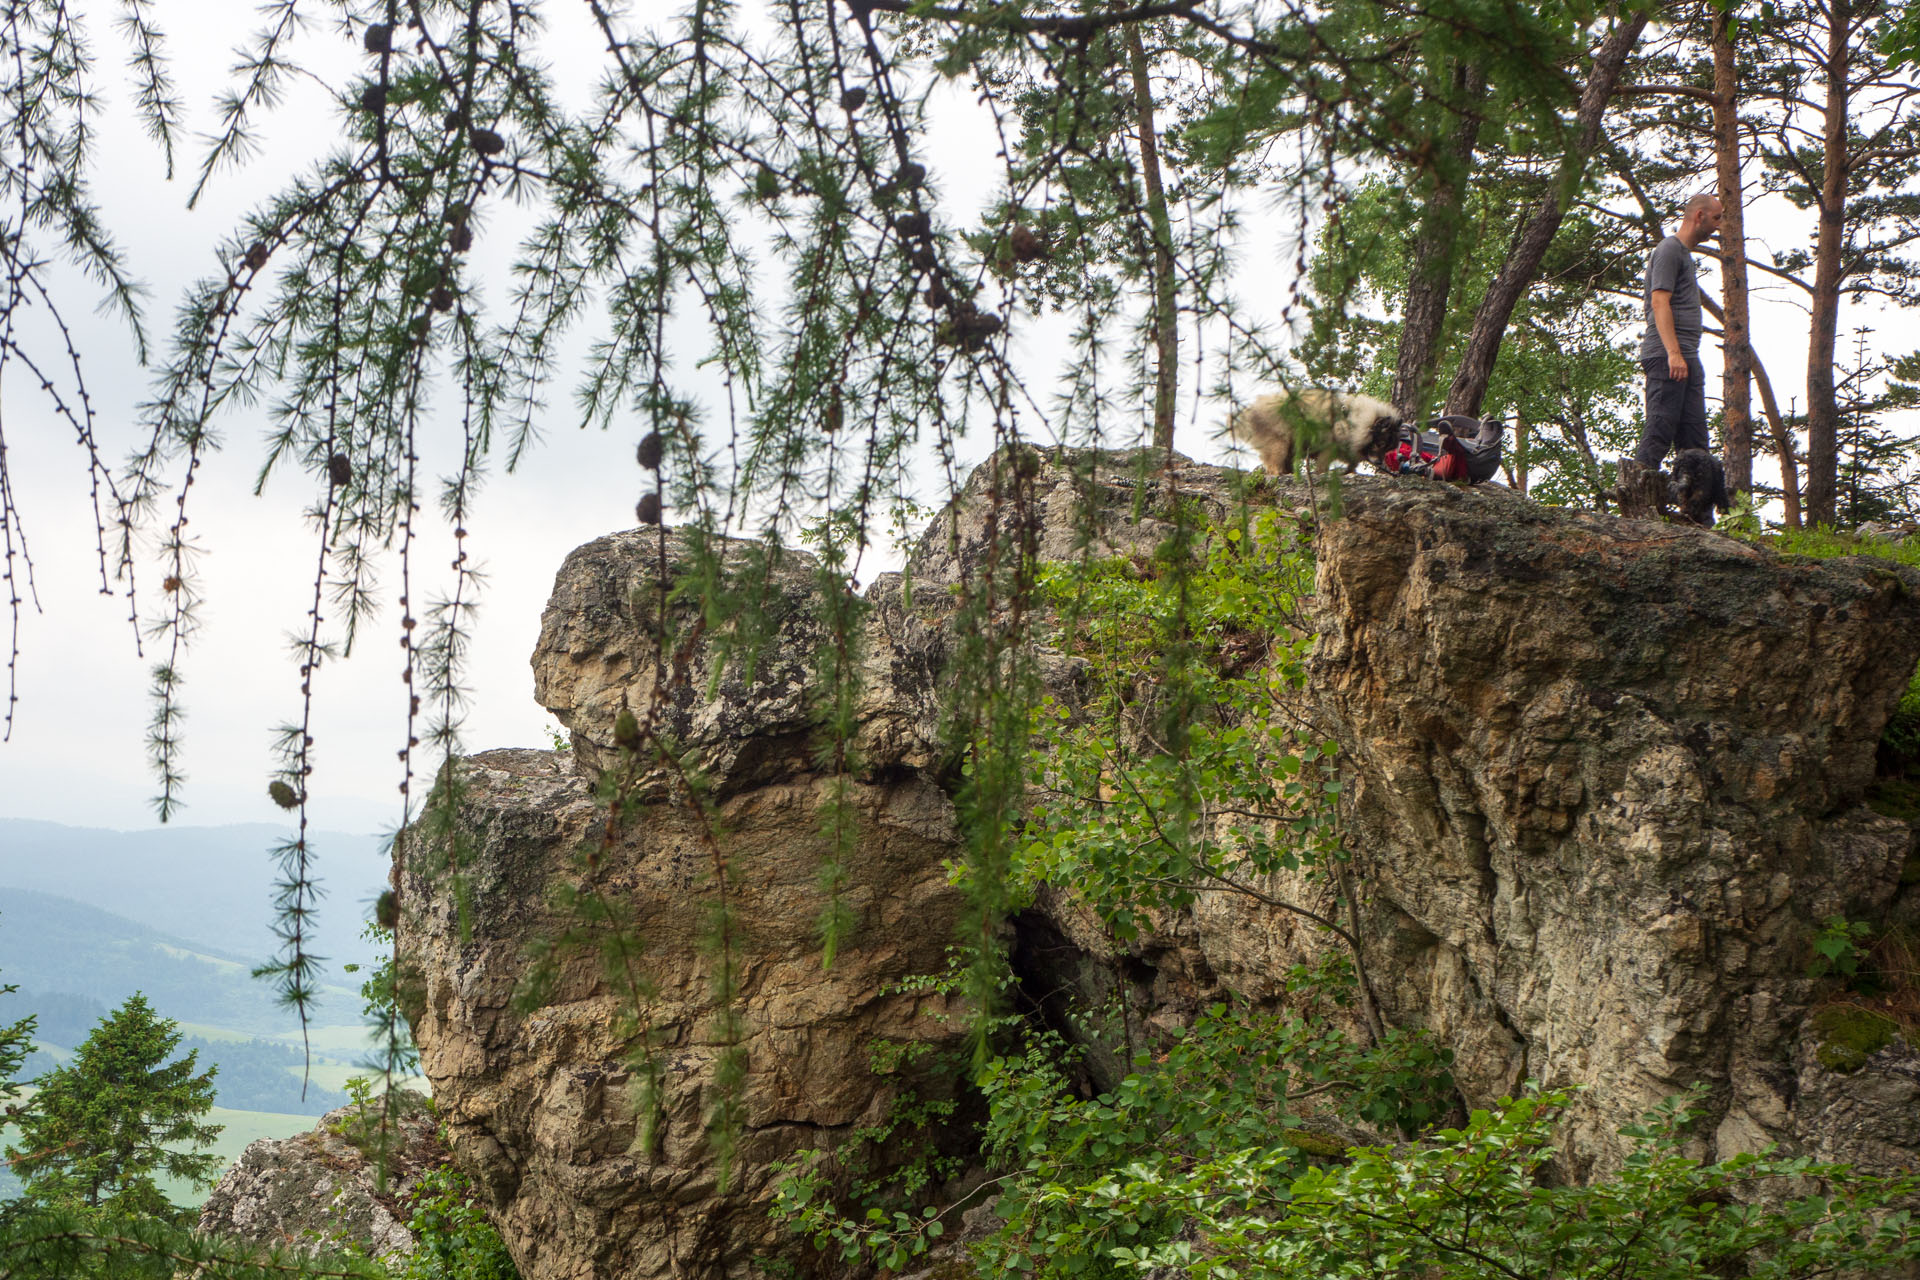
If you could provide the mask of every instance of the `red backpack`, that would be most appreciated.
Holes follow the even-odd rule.
[[[1386,470],[1391,474],[1425,475],[1438,480],[1477,483],[1493,478],[1499,471],[1505,424],[1497,419],[1483,420],[1464,415],[1447,415],[1431,419],[1423,431],[1403,426],[1400,443],[1385,455]]]

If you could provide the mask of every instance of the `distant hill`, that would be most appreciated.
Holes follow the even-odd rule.
[[[0,979],[29,991],[87,997],[111,1008],[141,990],[161,1015],[185,1023],[203,1024],[258,1035],[277,1034],[298,1023],[296,1018],[277,1004],[271,987],[250,975],[258,957],[245,957],[147,927],[140,923],[63,897],[0,886]],[[322,989],[321,1022],[348,1023],[357,1019],[360,1006],[357,990],[341,985]]]
[[[190,944],[192,949],[255,966],[274,954],[278,944],[271,930],[271,897],[278,872],[268,852],[288,832],[267,823],[217,827],[172,827],[125,832],[0,817],[0,886],[54,895],[119,915]],[[334,963],[372,961],[372,949],[358,939],[373,900],[385,886],[388,868],[381,837],[321,831],[309,841],[324,896],[314,920],[314,951]],[[18,921],[0,918],[0,973],[12,948],[6,931]]]

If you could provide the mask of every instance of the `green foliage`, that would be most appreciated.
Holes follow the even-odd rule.
[[[1165,1244],[1190,1227],[1187,1211],[1172,1202],[1151,1213],[1116,1207],[1106,1190],[1119,1170],[1150,1165],[1181,1178],[1229,1153],[1293,1170],[1330,1142],[1301,1117],[1299,1103],[1315,1098],[1313,1113],[1418,1132],[1451,1108],[1450,1054],[1422,1034],[1377,1031],[1357,1041],[1348,1032],[1366,1007],[1355,937],[1327,914],[1277,899],[1253,881],[1283,870],[1326,882],[1345,858],[1338,836],[1331,746],[1311,736],[1303,748],[1287,699],[1304,685],[1302,599],[1311,590],[1312,556],[1296,528],[1269,509],[1201,536],[1196,513],[1175,508],[1176,532],[1149,562],[1095,561],[1043,569],[1039,586],[1056,612],[1055,634],[1088,661],[1082,702],[1073,709],[1045,702],[1024,747],[1045,788],[1008,868],[1007,888],[1024,895],[1046,882],[1079,896],[1118,939],[1132,939],[1206,891],[1244,894],[1315,923],[1348,947],[1288,975],[1284,1008],[1273,1013],[1222,1004],[1167,1042],[1143,1050],[1129,1045],[1123,1077],[1093,1097],[1077,1089],[1076,1052],[1054,1035],[1032,1035],[985,1062],[977,1077],[990,1111],[983,1138],[1004,1223],[979,1249],[988,1274],[1102,1275],[1108,1249]],[[779,1216],[842,1258],[898,1269],[937,1239],[955,1207],[919,1204],[910,1185],[883,1199],[816,1159],[793,1170],[782,1186]]]
[[[1731,510],[1719,519],[1715,528],[1726,536],[1752,541],[1757,539],[1764,531],[1759,508],[1764,500],[1754,490],[1744,490],[1734,495]]]
[[[374,1079],[355,1076],[345,1083],[355,1113],[340,1125],[339,1131],[372,1159],[376,1168],[376,1185],[384,1190],[401,1112],[417,1098],[401,1085],[402,1078],[419,1072],[419,1060],[406,1013],[408,1005],[419,1006],[419,982],[399,957],[394,927],[398,924],[397,896],[386,890],[376,902],[376,918],[362,927],[361,939],[381,945],[387,950],[361,983],[362,1012],[376,1056],[367,1066],[378,1073],[378,1098]],[[358,965],[347,965],[347,973],[358,972]]]
[[[72,1061],[38,1080],[38,1091],[18,1121],[18,1146],[8,1146],[6,1156],[26,1184],[26,1195],[37,1203],[163,1216],[172,1210],[154,1181],[155,1173],[206,1184],[220,1165],[217,1157],[198,1151],[214,1142],[220,1127],[200,1122],[214,1104],[213,1070],[196,1074],[197,1056],[192,1052],[173,1059],[181,1037],[173,1021],[155,1018],[143,995],[135,994],[103,1021],[77,1050]]]
[[[1071,886],[1119,939],[1135,938],[1152,913],[1187,906],[1201,892],[1223,889],[1266,897],[1250,880],[1280,870],[1321,874],[1345,856],[1337,838],[1334,745],[1302,731],[1286,699],[1305,685],[1304,657],[1310,641],[1301,604],[1311,592],[1312,554],[1272,510],[1265,510],[1241,527],[1218,529],[1206,549],[1169,545],[1153,563],[1114,561],[1047,567],[1041,583],[1059,612],[1059,632],[1087,662],[1091,688],[1082,708],[1042,702],[1034,732],[1047,746],[1035,759],[1043,796],[1028,818],[1015,881],[1025,891],[1042,882]],[[1288,908],[1330,929],[1335,923],[1305,906]],[[1197,556],[1192,568],[1174,562],[1185,553]]]
[[[977,1187],[957,1203],[929,1204],[940,1188],[968,1168],[977,1140],[977,1125],[965,1076],[971,1059],[941,1052],[925,1042],[880,1040],[869,1045],[869,1072],[891,1093],[884,1114],[876,1123],[856,1126],[830,1148],[801,1150],[775,1166],[774,1219],[821,1250],[850,1263],[864,1259],[896,1271],[931,1247],[965,1206],[993,1184]],[[890,990],[950,994],[967,982],[967,970],[956,961],[945,973],[912,978]],[[1017,1018],[995,1018],[997,1031],[1016,1024]]]
[[[1894,21],[1887,24],[1882,35],[1880,49],[1887,57],[1889,70],[1894,71],[1920,64],[1920,8],[1910,2],[1901,6]]]
[[[470,1180],[457,1170],[445,1166],[423,1174],[410,1193],[411,1212],[407,1225],[417,1239],[416,1249],[405,1258],[392,1280],[519,1280],[519,1272],[496,1229],[491,1226],[476,1199]]]
[[[1772,531],[1761,539],[1761,544],[1769,546],[1783,554],[1825,559],[1847,556],[1869,556],[1920,568],[1920,539],[1893,540],[1863,536],[1854,533],[1821,526],[1795,530],[1787,529]]]
[[[8,1023],[0,1023],[0,1102],[6,1102],[20,1095],[20,1086],[15,1077],[34,1050],[34,1039],[38,1019],[31,1015]],[[14,984],[0,984],[0,996],[10,995],[18,991]],[[9,1105],[4,1113],[10,1121],[13,1117],[13,1108]]]
[[[373,1082],[366,1077],[354,1076],[345,1081],[351,1112],[329,1126],[334,1132],[365,1152],[380,1152],[381,1120],[383,1113],[380,1101],[375,1098]]]
[[[1872,927],[1862,921],[1850,921],[1840,915],[1831,915],[1824,920],[1812,943],[1813,954],[1808,963],[1807,970],[1808,977],[1818,978],[1832,974],[1849,980],[1859,973],[1861,964],[1867,953],[1863,944],[1872,937]]]
[[[1124,1177],[1184,1179],[1220,1159],[1242,1159],[1272,1170],[1298,1170],[1321,1141],[1301,1134],[1300,1102],[1373,1124],[1417,1130],[1438,1119],[1450,1104],[1449,1054],[1420,1035],[1384,1032],[1371,1013],[1359,940],[1324,910],[1276,897],[1267,878],[1283,871],[1347,897],[1332,746],[1307,732],[1295,713],[1309,640],[1302,607],[1312,588],[1312,555],[1298,528],[1270,509],[1250,512],[1240,524],[1201,530],[1183,524],[1149,562],[1093,562],[1050,570],[1041,581],[1076,652],[1088,659],[1088,685],[1079,708],[1043,704],[1035,733],[1043,799],[1029,817],[1015,881],[1027,890],[1045,881],[1074,894],[1124,943],[1206,892],[1235,892],[1308,921],[1346,945],[1319,965],[1292,972],[1279,1013],[1220,1006],[1165,1045],[1132,1054],[1131,1068],[1114,1086],[1089,1099],[1072,1089],[1064,1047],[1043,1037],[990,1065],[982,1080],[991,1108],[986,1147],[1002,1178],[1001,1228],[981,1249],[995,1274],[1079,1275],[1108,1272],[1110,1251],[1167,1246],[1192,1229],[1191,1213],[1175,1199],[1153,1207],[1123,1204],[1114,1191]],[[1356,1020],[1370,1030],[1362,1042],[1347,1033]]]
[[[1911,771],[1920,772],[1920,669],[1916,669],[1914,676],[1903,693],[1882,735],[1882,743],[1898,764]]]
[[[1058,1042],[1042,1036],[1021,1053],[994,1061],[982,1082],[992,1107],[984,1150],[1006,1179],[997,1211],[1005,1223],[981,1249],[989,1274],[1055,1276],[1126,1274],[1106,1259],[1170,1244],[1190,1232],[1195,1220],[1177,1196],[1152,1205],[1127,1202],[1115,1193],[1120,1181],[1152,1178],[1179,1183],[1224,1160],[1250,1162],[1277,1176],[1303,1171],[1313,1156],[1345,1145],[1314,1130],[1315,1118],[1299,1109],[1304,1098],[1325,1098],[1326,1109],[1380,1124],[1420,1128],[1439,1118],[1450,1102],[1449,1054],[1419,1036],[1397,1036],[1374,1048],[1358,1047],[1329,1015],[1328,995],[1341,989],[1338,973],[1296,971],[1285,1011],[1273,1015],[1216,1005],[1162,1050],[1139,1055],[1117,1086],[1087,1099],[1076,1095],[1064,1068],[1073,1056]]]
[[[160,1218],[67,1207],[23,1205],[0,1215],[0,1275],[28,1280],[174,1280],[188,1276],[201,1280],[394,1280],[384,1264],[355,1253],[296,1253],[208,1235]]]
[[[1886,423],[1891,415],[1920,408],[1920,388],[1911,381],[1920,374],[1920,352],[1890,359],[1874,354],[1874,332],[1864,327],[1855,330],[1852,357],[1840,370],[1835,389],[1839,419],[1836,442],[1839,453],[1834,521],[1842,528],[1855,528],[1870,522],[1906,522],[1920,519],[1920,439]],[[1910,171],[1901,184],[1909,189],[1920,176],[1920,168]],[[1905,271],[1920,281],[1920,264],[1905,264]],[[1920,138],[1920,122],[1908,134]],[[1862,206],[1851,206],[1856,215]]]
[[[375,1042],[382,1051],[381,1068],[388,1088],[393,1087],[395,1077],[417,1073],[419,1065],[418,1054],[407,1019],[408,987],[412,980],[404,975],[395,947],[395,930],[375,920],[367,923],[360,935],[362,939],[381,945],[386,952],[363,979],[359,991],[362,1002],[362,1015]],[[359,965],[347,965],[346,973],[359,972]],[[382,894],[382,904],[390,902],[390,895]]]
[[[1890,1208],[1920,1188],[1913,1178],[1875,1179],[1807,1159],[1744,1155],[1706,1166],[1681,1154],[1691,1112],[1672,1100],[1626,1134],[1635,1144],[1618,1173],[1583,1185],[1543,1181],[1566,1093],[1545,1092],[1513,1099],[1408,1148],[1357,1147],[1343,1163],[1313,1166],[1293,1176],[1284,1163],[1252,1157],[1222,1159],[1176,1179],[1146,1165],[1129,1168],[1110,1185],[1113,1212],[1150,1212],[1172,1202],[1192,1206],[1198,1228],[1190,1238],[1114,1252],[1115,1260],[1138,1269],[1173,1265],[1198,1278],[1247,1276],[1295,1278],[1443,1275],[1453,1280],[1689,1280],[1728,1274],[1783,1279],[1841,1272],[1866,1274],[1920,1256],[1920,1234],[1907,1210]],[[1806,1195],[1805,1186],[1826,1179],[1829,1192]]]

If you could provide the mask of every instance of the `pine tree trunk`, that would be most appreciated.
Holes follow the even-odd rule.
[[[1781,414],[1765,365],[1749,344],[1747,351],[1750,362],[1753,385],[1758,391],[1764,417],[1768,422],[1779,460],[1785,527],[1796,530],[1802,527],[1802,514],[1799,473],[1791,434]],[[1723,310],[1703,294],[1703,308],[1725,327],[1728,321]]]
[[[1153,99],[1146,56],[1137,25],[1127,27],[1127,40],[1137,113],[1143,181],[1153,240],[1152,273],[1155,294],[1152,327],[1156,350],[1153,446],[1165,450],[1172,450],[1177,391],[1178,351],[1178,312],[1171,226],[1161,176]]]
[[[1487,85],[1483,68],[1455,67],[1452,77],[1461,111],[1444,158],[1436,165],[1433,189],[1422,211],[1420,225],[1411,253],[1408,291],[1403,315],[1395,378],[1390,398],[1405,419],[1422,421],[1427,411],[1454,272],[1455,255],[1464,221],[1464,189],[1471,167],[1482,118],[1479,107]]]
[[[1603,115],[1625,62],[1650,17],[1649,10],[1632,12],[1606,39],[1597,52],[1575,116],[1575,132],[1554,185],[1541,199],[1518,245],[1495,278],[1474,317],[1466,352],[1446,400],[1446,412],[1478,416],[1511,312],[1535,278],[1598,142]]]
[[[1833,525],[1836,515],[1838,410],[1834,370],[1841,277],[1841,254],[1845,229],[1847,170],[1847,118],[1849,106],[1849,59],[1850,0],[1829,0],[1827,57],[1823,69],[1826,85],[1823,169],[1819,199],[1808,351],[1807,388],[1808,466],[1806,484],[1806,517],[1812,525]]]
[[[1711,38],[1714,67],[1713,115],[1719,194],[1725,210],[1719,234],[1722,262],[1724,376],[1723,381],[1724,431],[1723,460],[1729,490],[1736,493],[1752,489],[1752,442],[1750,310],[1744,231],[1744,207],[1739,128],[1737,71],[1729,11],[1715,6],[1712,13]]]

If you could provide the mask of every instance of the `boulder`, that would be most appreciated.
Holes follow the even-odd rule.
[[[875,1072],[875,1046],[913,1044],[950,1057],[963,1049],[966,1017],[940,992],[899,989],[903,979],[944,970],[961,903],[941,864],[955,844],[952,810],[940,790],[920,775],[849,784],[854,834],[840,867],[855,931],[826,966],[816,926],[828,901],[820,882],[827,843],[820,830],[829,781],[802,773],[731,791],[707,815],[670,802],[653,804],[612,830],[569,753],[500,750],[468,758],[461,771],[461,865],[470,930],[452,894],[430,891],[420,864],[405,867],[401,892],[406,957],[422,978],[413,1030],[457,1159],[490,1198],[490,1216],[527,1278],[743,1275],[749,1262],[797,1252],[794,1240],[768,1218],[777,1161],[884,1121],[912,1071]],[[637,1026],[621,980],[591,947],[562,953],[551,988],[517,1005],[531,949],[576,923],[554,897],[562,889],[617,904],[643,947],[647,989]],[[717,1151],[711,1135],[716,1063],[730,1047],[745,1054],[738,1129],[731,1153]],[[714,830],[722,829],[734,933],[724,959],[707,922],[717,901]],[[717,970],[731,959],[735,1031],[715,1019]],[[660,1124],[649,1134],[639,1085],[650,1067],[660,1078]]]
[[[345,1249],[379,1258],[412,1253],[417,1242],[406,1224],[412,1215],[406,1201],[422,1173],[447,1164],[448,1152],[437,1139],[437,1123],[424,1096],[401,1090],[397,1131],[389,1141],[384,1182],[377,1161],[378,1147],[362,1138],[364,1119],[355,1104],[329,1111],[312,1130],[286,1139],[263,1138],[250,1143],[219,1180],[204,1203],[198,1225],[199,1231],[261,1246],[310,1254]],[[377,1124],[379,1099],[370,1104]]]

